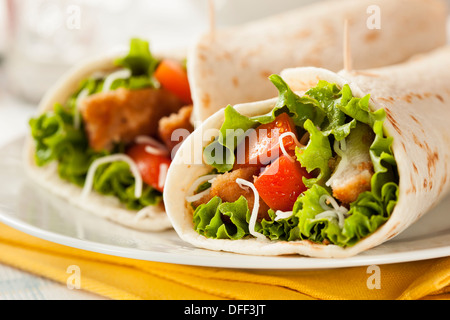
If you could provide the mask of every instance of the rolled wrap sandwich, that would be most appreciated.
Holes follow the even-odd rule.
[[[447,10],[445,2],[438,0],[332,0],[304,6],[298,9],[238,26],[214,30],[214,34],[206,34],[201,36],[188,53],[188,69],[195,109],[193,115],[195,121],[201,122],[225,105],[257,101],[274,97],[278,93],[266,78],[272,74],[278,74],[286,68],[312,66],[325,68],[336,72],[343,69],[343,52],[344,20],[348,18],[349,24],[348,32],[353,55],[353,68],[364,69],[379,67],[402,62],[417,53],[427,52],[446,43],[446,32]]]
[[[279,92],[278,98],[228,107],[217,112],[192,133],[179,150],[169,171],[164,194],[166,209],[176,231],[183,240],[197,247],[253,255],[272,255],[297,254],[314,257],[333,258],[349,257],[385,242],[400,233],[426,213],[450,190],[450,128],[447,123],[450,116],[450,48],[446,47],[402,64],[356,72],[335,72],[313,67],[288,69],[269,78]]]
[[[171,135],[174,130],[179,129],[187,136],[193,129],[190,120],[192,110],[189,85],[182,55],[167,55],[156,57],[151,54],[148,41],[132,38],[129,50],[112,52],[81,63],[68,72],[44,97],[39,107],[38,115],[30,121],[30,135],[27,142],[25,163],[28,173],[40,185],[76,205],[93,213],[132,228],[155,231],[167,229],[171,227],[166,215],[162,198],[166,173],[178,143]]]

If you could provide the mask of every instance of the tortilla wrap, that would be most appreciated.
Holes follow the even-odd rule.
[[[61,179],[58,174],[55,162],[43,167],[38,167],[34,161],[35,143],[29,134],[26,138],[24,153],[24,160],[26,172],[32,180],[40,186],[46,189],[52,194],[63,198],[72,204],[91,213],[134,229],[149,231],[160,231],[170,229],[171,224],[162,205],[145,207],[145,214],[138,216],[136,211],[128,210],[116,197],[100,195],[92,191],[86,201],[82,201],[82,189],[74,184]],[[97,73],[110,72],[119,68],[113,64],[115,60],[126,55],[129,50],[120,48],[97,56],[86,59],[67,71],[44,96],[38,107],[37,116],[52,109],[56,103],[64,103],[78,88],[82,80],[86,79]],[[177,50],[169,53],[160,53],[157,57],[168,57],[181,60],[184,50]]]
[[[446,29],[447,9],[444,2],[439,0],[341,0],[339,1],[327,1],[305,6],[296,10],[239,26],[215,30],[215,34],[204,34],[196,42],[188,53],[188,69],[194,104],[193,122],[200,122],[227,105],[264,100],[276,96],[277,92],[267,79],[270,74],[278,74],[286,68],[314,66],[328,69],[336,72],[344,68],[343,55],[344,20],[349,19],[349,36],[353,59],[353,68],[358,69],[374,68],[403,62],[415,54],[430,51],[446,43]],[[381,24],[376,24],[378,17]]]
[[[187,207],[186,199],[188,187],[200,176],[209,172],[212,168],[197,161],[201,158],[202,150],[218,133],[224,119],[224,111],[220,110],[202,124],[185,142],[179,150],[169,171],[164,195],[167,212],[176,231],[183,240],[197,247],[214,250],[255,255],[272,255],[297,254],[314,257],[333,258],[342,258],[352,256],[376,246],[394,237],[414,223],[440,201],[450,190],[450,127],[448,123],[450,116],[450,90],[448,86],[450,78],[450,47],[445,47],[401,64],[358,72],[343,72],[335,73],[326,69],[310,67],[286,69],[280,74],[295,92],[300,93],[316,85],[320,79],[341,86],[348,83],[355,97],[362,97],[370,93],[370,109],[374,111],[382,108],[386,111],[385,134],[394,138],[392,148],[397,163],[399,175],[399,194],[398,201],[389,220],[371,235],[360,240],[357,244],[347,247],[320,244],[309,241],[274,241],[249,238],[238,240],[223,240],[209,239],[194,231],[191,211]],[[244,115],[253,116],[265,114],[273,108],[277,99],[271,99],[258,102],[236,105],[234,109]]]

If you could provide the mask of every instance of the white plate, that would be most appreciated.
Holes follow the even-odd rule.
[[[375,265],[403,262],[450,256],[450,221],[448,217],[450,209],[450,197],[399,236],[379,246],[354,257],[343,259],[324,259],[295,256],[262,257],[210,251],[196,248],[181,241],[173,230],[159,233],[149,233],[128,229],[68,205],[65,201],[50,195],[44,190],[38,188],[25,177],[21,157],[24,139],[17,139],[0,148],[0,221],[10,226],[33,236],[72,247],[105,254],[142,260],[199,266],[231,268],[260,269],[315,269]]]

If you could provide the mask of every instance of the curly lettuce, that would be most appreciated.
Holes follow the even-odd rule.
[[[89,167],[98,158],[123,151],[123,146],[119,144],[111,151],[95,151],[89,147],[88,139],[82,121],[77,124],[76,120],[80,118],[77,102],[81,94],[87,96],[102,92],[105,78],[90,78],[82,81],[79,87],[64,105],[58,103],[54,105],[53,109],[29,121],[32,136],[36,146],[34,155],[35,163],[41,167],[54,161],[58,162],[58,174],[63,179],[81,187],[84,185]],[[128,209],[138,210],[150,205],[156,205],[162,202],[162,193],[145,184],[142,195],[138,200],[134,195],[135,180],[127,163],[123,162],[113,162],[99,167],[96,172],[93,184],[93,189],[100,194],[116,196]],[[121,59],[117,59],[115,63],[119,67],[131,69],[131,77],[127,79],[118,79],[113,82],[110,89],[124,88],[132,90],[155,86],[153,74],[158,62],[150,53],[148,42],[138,39],[131,39],[129,55]]]
[[[299,240],[310,240],[318,243],[333,244],[344,247],[353,245],[363,238],[371,234],[389,219],[398,200],[398,176],[396,163],[392,150],[393,138],[385,136],[383,129],[385,111],[381,109],[374,112],[369,111],[369,95],[362,98],[354,97],[349,86],[345,84],[341,90],[334,84],[323,81],[300,97],[294,93],[280,77],[276,75],[269,77],[279,91],[279,99],[273,110],[268,114],[251,118],[241,115],[229,105],[225,110],[225,121],[219,132],[224,133],[230,128],[240,128],[246,130],[273,121],[280,112],[287,112],[297,126],[309,132],[310,138],[308,145],[302,148],[297,147],[296,152],[297,158],[308,171],[317,173],[315,178],[303,180],[309,189],[299,196],[293,208],[292,214],[289,218],[276,219],[276,214],[271,208],[268,213],[269,219],[264,219],[256,224],[255,230],[272,240],[294,241]],[[374,173],[371,179],[371,190],[361,193],[355,202],[350,204],[343,226],[340,226],[336,218],[328,217],[316,217],[325,210],[318,201],[324,196],[331,196],[331,189],[325,185],[332,173],[328,162],[333,155],[332,144],[346,138],[359,122],[366,124],[374,131],[375,138],[369,149],[370,157],[374,167]],[[236,230],[232,233],[226,233],[228,239],[239,239],[250,237],[248,230],[249,210],[240,199],[240,205],[232,205],[233,212],[226,211],[226,216],[240,217],[240,219],[226,219],[223,208],[226,204],[216,197],[206,204],[202,204],[194,210],[194,227],[200,234],[212,238],[219,238],[219,234],[210,230]],[[234,162],[234,149],[241,137],[234,138],[238,141],[230,141],[219,137],[205,149],[205,158],[219,172],[225,172],[232,169]],[[224,163],[217,163],[217,158],[209,157],[208,148],[225,149]],[[214,220],[210,217],[214,212]]]
[[[148,42],[144,40],[136,38],[132,38],[130,42],[130,49],[128,55],[124,57],[115,60],[115,64],[131,70],[133,76],[137,77],[142,76],[149,78],[151,78],[156,69],[159,62],[156,58],[154,58],[150,51]]]
[[[219,197],[215,197],[195,211],[194,218],[195,230],[199,233],[205,235],[206,237],[218,239],[240,239],[250,234],[248,225],[250,220],[250,211],[248,207],[248,201],[242,196],[236,201],[231,203],[222,201]],[[223,221],[229,221],[226,223]]]

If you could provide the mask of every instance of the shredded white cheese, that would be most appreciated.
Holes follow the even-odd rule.
[[[261,240],[265,240],[266,238],[264,235],[255,231],[255,227],[259,209],[259,194],[256,189],[254,185],[250,182],[246,180],[242,179],[238,178],[240,179],[236,179],[236,182],[241,188],[248,187],[253,191],[254,195],[254,203],[253,207],[249,224],[249,230],[250,234],[254,236],[256,238]]]
[[[161,189],[165,188],[164,187],[167,175],[167,174],[169,167],[167,163],[162,163],[161,162],[160,167],[158,182],[158,187]]]
[[[326,210],[330,209],[330,208],[327,203],[328,202],[329,202],[335,210],[339,209],[340,207],[336,200],[331,196],[327,195],[323,195],[319,200],[319,203],[324,210]]]
[[[297,160],[295,159],[287,153],[286,148],[285,150],[283,139],[288,136],[291,136],[294,140],[295,143],[299,148],[301,145],[296,136],[293,132],[286,132],[281,135],[280,134],[279,141],[280,147],[282,151],[282,152],[291,162],[295,162]]]
[[[111,90],[111,87],[114,82],[115,81],[119,79],[126,79],[130,78],[132,74],[130,69],[122,69],[112,73],[106,77],[103,85],[102,92],[107,92]]]
[[[346,149],[346,142],[344,138],[343,140],[339,141],[336,140],[334,143],[334,149],[337,155],[341,157],[341,159],[337,169],[326,183],[325,182],[326,186],[331,186],[332,182],[333,182],[334,178],[340,176],[340,172],[346,168],[346,162],[348,162],[348,158],[344,152]]]
[[[145,207],[136,213],[135,217],[134,218],[135,221],[139,221],[144,219],[148,217],[150,217],[150,219],[153,215],[153,207],[148,206],[146,207]]]
[[[81,120],[80,117],[81,103],[89,94],[89,90],[86,88],[79,93],[76,99],[76,103],[75,107],[76,109],[74,115],[74,125],[75,129],[79,129],[80,127]]]
[[[280,210],[277,210],[275,214],[276,216],[275,221],[281,220],[282,219],[286,219],[290,218],[293,214],[293,211],[289,211],[285,212]]]
[[[344,157],[345,156],[344,152],[346,149],[346,141],[347,140],[343,139],[340,141],[335,140],[333,147],[335,151],[340,157]]]
[[[340,150],[345,151],[346,151],[347,147],[346,146],[346,139],[342,139],[340,142]]]
[[[150,144],[154,145],[163,149],[165,148],[165,146],[155,139],[149,136],[140,135],[142,136],[138,136],[135,138],[135,142],[139,144]]]
[[[168,155],[169,152],[165,146],[155,139],[151,137],[147,136],[139,136],[135,138],[135,142],[138,144],[147,144],[146,148],[145,146],[145,151],[151,154],[156,155]]]
[[[106,156],[98,159],[93,162],[89,168],[86,179],[85,184],[83,188],[81,196],[84,201],[92,190],[94,177],[96,171],[100,165],[107,163],[116,162],[116,161],[125,162],[129,165],[132,173],[135,179],[135,197],[140,198],[142,194],[143,185],[143,181],[138,168],[134,161],[128,156],[123,154],[116,154],[114,155]]]
[[[209,194],[210,190],[210,188],[207,189],[199,193],[195,194],[191,196],[186,197],[186,201],[190,203],[194,202],[199,200],[208,194]]]
[[[168,153],[164,150],[162,150],[158,148],[153,147],[153,146],[148,145],[145,147],[145,151],[150,154],[155,155],[165,155]]]
[[[315,216],[314,220],[321,219],[336,219],[341,230],[344,226],[346,214],[348,213],[348,209],[339,205],[336,200],[332,197],[328,195],[324,195],[319,199],[319,203],[325,211]],[[332,208],[329,207],[326,202],[329,202],[332,206]]]
[[[195,192],[202,183],[207,182],[212,183],[218,175],[217,174],[213,174],[211,175],[207,175],[200,177],[196,180],[194,182],[188,190],[187,192],[188,196],[186,197],[186,201],[190,203],[193,202],[197,201],[207,194],[209,193],[209,188],[197,194],[194,194]]]

